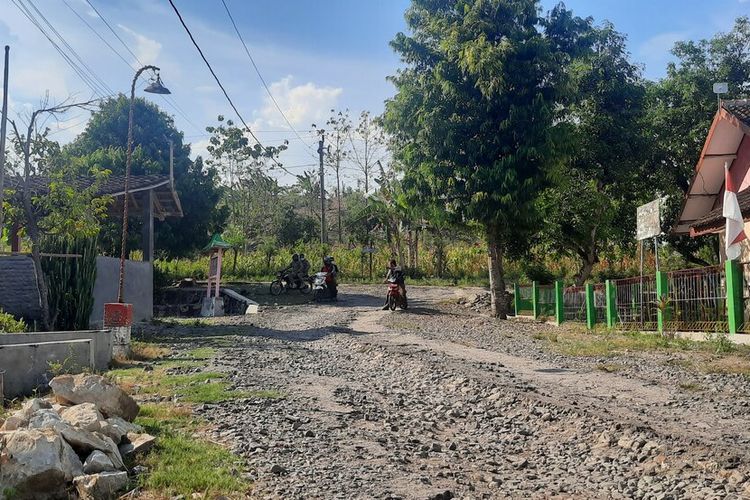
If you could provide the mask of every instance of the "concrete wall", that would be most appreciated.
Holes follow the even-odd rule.
[[[30,257],[22,255],[15,256],[0,256],[0,309],[18,318],[23,318],[30,324],[42,318],[40,299],[33,262]]]
[[[110,331],[82,331],[80,332],[54,332],[7,334],[0,335],[0,370],[4,371],[4,397],[8,399],[32,394],[35,389],[44,388],[52,377],[50,364],[63,363],[65,371],[80,371],[84,369],[106,370],[111,360],[112,346],[112,336]]]
[[[125,280],[124,301],[133,305],[133,318],[134,322],[150,320],[153,316],[153,267],[151,263],[127,260],[125,268]],[[97,272],[94,288],[94,303],[89,322],[91,328],[101,328],[103,324],[104,303],[117,302],[117,296],[119,280],[119,259],[110,257],[100,257],[96,258]]]

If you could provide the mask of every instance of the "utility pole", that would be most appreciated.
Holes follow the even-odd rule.
[[[320,194],[321,216],[321,225],[320,240],[322,244],[326,244],[326,228],[325,205],[324,171],[324,151],[325,131],[321,130],[318,150],[320,167],[319,172]]]
[[[2,111],[0,119],[0,249],[2,246],[2,234],[4,218],[3,208],[5,165],[5,152],[6,134],[8,103],[8,91],[9,69],[9,53],[10,47],[6,45],[4,55],[4,69],[3,92],[3,100]]]

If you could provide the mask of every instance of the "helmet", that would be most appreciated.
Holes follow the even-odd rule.
[[[334,257],[333,256],[329,256],[327,257],[328,261],[332,262],[334,261]]]
[[[299,260],[299,255],[295,253],[295,254],[292,255],[292,260],[295,261]]]
[[[330,263],[332,259],[330,258],[332,257],[327,256],[323,258],[323,262],[327,264],[328,263]]]
[[[302,260],[306,259],[305,258],[305,255],[302,253],[299,254],[299,259]]]

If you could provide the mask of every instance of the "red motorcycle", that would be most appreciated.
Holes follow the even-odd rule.
[[[389,309],[393,311],[398,307],[404,310],[408,308],[407,300],[406,296],[401,293],[401,289],[399,285],[395,279],[388,279],[388,287],[387,302]]]

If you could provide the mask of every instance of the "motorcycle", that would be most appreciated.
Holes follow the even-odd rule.
[[[312,281],[313,299],[316,301],[321,301],[319,300],[330,298],[329,288],[326,280],[328,273],[324,272],[317,272]]]
[[[302,278],[298,284],[295,280],[292,280],[290,275],[285,273],[278,273],[276,279],[270,284],[270,294],[276,296],[289,290],[299,290],[302,294],[306,294],[310,293],[313,287],[313,279],[309,276]]]
[[[387,305],[391,311],[395,310],[398,307],[402,309],[402,310],[406,310],[408,306],[406,296],[401,293],[401,289],[395,278],[389,278],[388,282]]]

